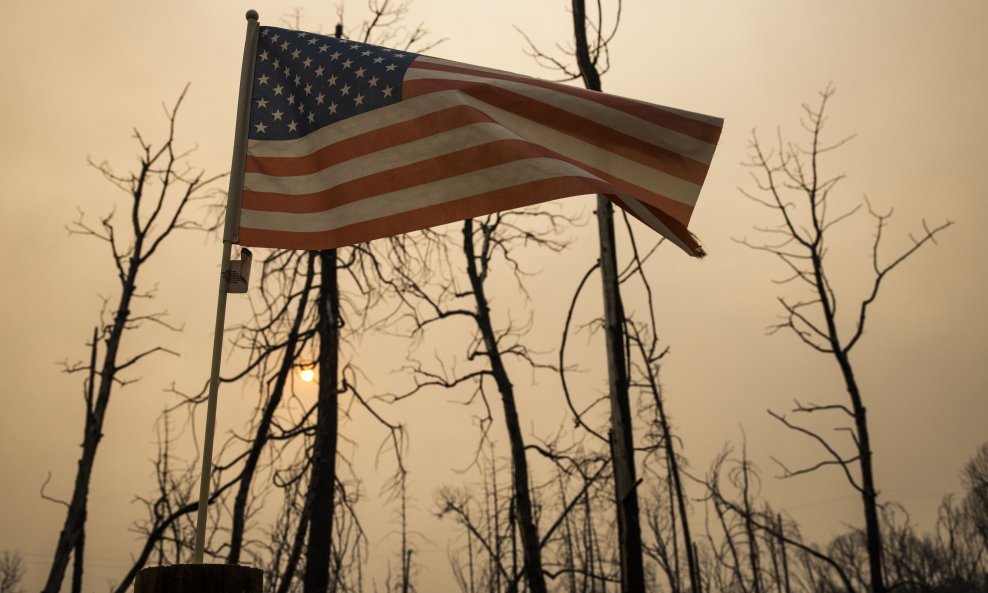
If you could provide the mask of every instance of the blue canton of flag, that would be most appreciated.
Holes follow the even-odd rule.
[[[288,140],[302,137],[318,129],[356,115],[401,101],[403,75],[417,54],[326,36],[271,27],[261,27],[253,83],[249,138],[259,140]]]

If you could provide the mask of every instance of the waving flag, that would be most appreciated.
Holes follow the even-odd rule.
[[[238,241],[241,245],[302,249],[334,248],[569,196],[601,192],[622,208],[693,255],[704,253],[687,227],[722,129],[721,119],[508,73],[341,39],[271,27],[261,27],[254,62],[247,154]]]

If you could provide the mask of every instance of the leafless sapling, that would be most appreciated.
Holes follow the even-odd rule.
[[[5,549],[0,556],[0,593],[23,593],[23,589],[21,583],[26,571],[22,556],[16,552],[11,552]]]
[[[965,503],[972,520],[980,535],[987,550],[988,548],[988,442],[981,445],[975,454],[964,467],[962,475],[962,480],[967,490],[967,494],[965,498]]]
[[[782,263],[788,274],[781,284],[796,285],[806,296],[778,298],[783,311],[782,321],[771,328],[770,333],[789,331],[811,349],[831,357],[838,368],[847,392],[848,403],[817,404],[796,402],[793,416],[834,414],[851,425],[837,428],[850,436],[851,454],[841,453],[842,446],[784,414],[768,412],[788,428],[809,438],[824,450],[826,458],[809,466],[791,470],[782,465],[784,478],[804,475],[829,466],[839,469],[851,486],[861,497],[864,518],[869,574],[869,590],[873,593],[884,593],[887,589],[882,563],[882,536],[872,448],[865,400],[851,355],[864,333],[867,317],[890,273],[926,245],[936,243],[936,237],[952,224],[949,220],[932,228],[923,222],[922,233],[912,239],[912,244],[889,258],[880,257],[880,247],[891,213],[876,212],[869,201],[835,213],[837,206],[831,207],[832,192],[844,175],[827,177],[821,169],[823,155],[845,144],[851,137],[829,144],[822,138],[828,102],[835,92],[830,85],[822,93],[818,107],[803,106],[804,118],[803,125],[810,138],[806,146],[782,140],[781,133],[776,150],[766,150],[754,133],[749,144],[750,157],[746,165],[752,168],[758,194],[741,189],[745,196],[775,212],[778,223],[759,229],[767,238],[762,242],[742,241],[745,245],[773,256]],[[861,210],[863,206],[874,222],[874,237],[870,251],[872,274],[866,296],[850,307],[849,319],[838,318],[838,301],[845,302],[845,297],[834,288],[832,266],[827,258],[829,246],[839,243],[836,227]]]
[[[732,457],[732,449],[726,448],[713,461],[703,484],[707,492],[705,499],[720,529],[716,537],[707,522],[707,567],[703,573],[713,585],[706,588],[714,590],[764,591],[772,587],[765,583],[774,583],[776,588],[793,586],[788,557],[777,559],[770,557],[771,567],[757,551],[759,545],[784,545],[800,559],[802,573],[796,576],[814,584],[807,591],[857,591],[854,571],[832,551],[825,552],[803,541],[796,524],[786,522],[766,505],[760,509],[751,485],[758,480],[756,469],[743,453],[740,460]],[[779,578],[767,579],[774,572]]]
[[[71,498],[63,503],[67,511],[55,548],[52,563],[43,589],[44,593],[56,593],[60,590],[70,558],[74,559],[72,592],[81,593],[84,562],[85,529],[91,478],[111,398],[116,389],[136,380],[125,376],[147,357],[159,353],[176,353],[163,346],[156,346],[134,354],[125,354],[123,337],[149,323],[172,330],[178,329],[166,322],[163,312],[135,312],[136,302],[153,298],[155,290],[139,290],[138,281],[146,263],[158,253],[174,231],[200,227],[189,212],[191,202],[210,197],[210,184],[221,176],[209,176],[188,166],[186,159],[190,151],[178,148],[176,137],[176,115],[187,91],[187,86],[172,107],[165,110],[168,123],[167,135],[159,145],[149,142],[135,129],[134,136],[138,143],[138,166],[129,174],[116,173],[108,163],[91,163],[109,182],[127,194],[125,220],[120,219],[113,210],[93,225],[82,216],[69,226],[70,233],[96,238],[108,246],[119,284],[114,302],[105,301],[98,325],[93,330],[86,362],[63,365],[66,372],[84,374],[83,395],[85,410],[82,447]]]
[[[178,435],[174,435],[171,426],[171,416],[175,410],[171,408],[164,411],[157,420],[158,450],[154,462],[155,488],[151,496],[137,496],[136,500],[144,505],[147,512],[146,518],[135,521],[130,530],[142,537],[138,553],[132,557],[131,565],[113,588],[113,593],[125,593],[132,589],[137,573],[151,561],[160,566],[182,563],[192,559],[195,523],[194,515],[198,508],[198,479],[197,458],[185,459],[183,463],[170,451]],[[214,504],[239,482],[241,474],[230,475],[229,466],[216,466],[214,477],[216,482],[207,501],[212,512],[208,518],[214,525],[220,521],[219,510]],[[206,543],[209,549],[214,545],[210,537]]]

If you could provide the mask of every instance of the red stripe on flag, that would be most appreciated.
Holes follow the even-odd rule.
[[[708,169],[708,165],[615,130],[597,122],[508,90],[480,83],[454,80],[433,79],[429,80],[408,80],[403,83],[403,96],[414,97],[441,91],[458,90],[483,102],[563,133],[605,150],[701,186]]]
[[[649,122],[712,144],[717,144],[723,127],[693,119],[638,101],[617,96],[522,76],[473,69],[448,63],[438,64],[417,59],[410,64],[409,69],[433,70],[465,74],[521,83],[575,96],[625,112]]]
[[[246,163],[246,172],[282,177],[312,174],[332,166],[391,147],[422,139],[447,131],[472,124],[493,121],[490,117],[470,106],[457,106],[427,114],[412,120],[389,125],[327,145],[303,157],[260,157],[248,155]]]
[[[641,200],[649,200],[651,204],[664,210],[684,225],[688,223],[693,210],[691,206],[638,186],[593,167],[524,140],[500,140],[428,159],[359,178],[309,194],[287,194],[244,190],[243,207],[252,210],[273,212],[306,213],[320,212],[368,198],[519,160],[541,157],[552,158],[572,164],[600,178],[614,186],[610,191],[636,196]]]
[[[611,192],[615,189],[605,182],[581,177],[564,177],[530,182],[462,198],[457,200],[404,213],[359,223],[338,229],[320,232],[274,231],[240,227],[240,243],[245,245],[294,249],[327,249],[345,246],[484,215],[497,211],[523,207],[539,202],[582,194]]]
[[[245,190],[243,203],[244,209],[280,212],[303,213],[324,211],[368,198],[441,180],[506,163],[535,157],[554,156],[549,152],[523,140],[503,140],[469,148],[369,175],[327,188],[317,193],[301,195],[287,195]]]

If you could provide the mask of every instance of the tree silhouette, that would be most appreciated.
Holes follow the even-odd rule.
[[[105,301],[98,325],[93,329],[87,361],[64,365],[65,373],[83,373],[83,395],[85,410],[82,447],[71,498],[61,502],[67,510],[43,592],[59,592],[71,556],[73,560],[72,593],[80,593],[84,567],[85,529],[91,478],[112,394],[134,380],[124,375],[153,354],[174,352],[163,346],[156,346],[134,354],[124,354],[123,344],[128,334],[148,324],[176,330],[160,312],[143,313],[134,310],[137,303],[154,297],[155,291],[139,291],[138,281],[144,268],[176,230],[202,228],[188,213],[190,203],[210,196],[209,185],[223,175],[209,177],[202,171],[190,168],[186,162],[189,152],[176,146],[175,126],[178,110],[186,94],[187,86],[172,107],[165,110],[169,126],[164,140],[156,146],[135,130],[134,137],[138,143],[138,166],[130,174],[117,174],[108,163],[91,163],[109,182],[127,194],[126,218],[122,221],[114,209],[93,226],[82,215],[68,227],[70,233],[96,238],[108,246],[119,284],[114,302]]]
[[[883,593],[888,589],[883,573],[882,533],[866,405],[851,358],[852,351],[864,334],[867,317],[887,276],[926,244],[935,243],[936,236],[952,224],[948,221],[931,228],[924,221],[922,233],[913,239],[913,244],[884,262],[878,253],[891,212],[882,214],[874,210],[868,201],[835,214],[832,205],[832,192],[843,176],[826,177],[821,170],[821,157],[849,141],[850,137],[827,145],[822,136],[828,102],[835,91],[829,85],[822,93],[817,109],[804,105],[804,126],[809,136],[809,144],[804,146],[781,140],[775,151],[767,151],[754,133],[750,145],[750,160],[746,163],[752,170],[760,195],[742,190],[743,195],[776,212],[779,221],[773,226],[756,229],[769,238],[760,243],[742,242],[751,248],[768,253],[785,265],[788,275],[780,284],[798,286],[806,295],[794,300],[785,296],[778,299],[784,313],[783,321],[771,327],[770,332],[789,331],[810,348],[831,357],[838,368],[847,392],[849,405],[841,404],[796,403],[792,415],[835,415],[852,424],[838,429],[850,436],[852,454],[841,453],[841,446],[798,423],[789,416],[770,411],[771,415],[786,427],[812,440],[825,451],[826,457],[817,463],[798,469],[782,468],[786,477],[799,476],[829,467],[838,468],[852,487],[860,494],[864,513],[870,589],[874,593]],[[866,296],[852,308],[849,335],[844,333],[837,305],[848,300],[834,288],[828,248],[843,238],[833,229],[861,210],[863,206],[874,221],[875,232],[870,255],[873,274]]]

